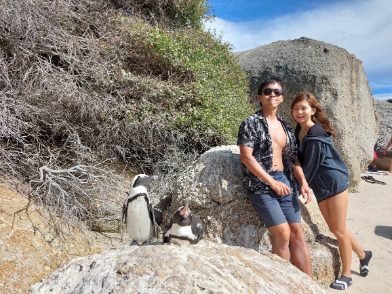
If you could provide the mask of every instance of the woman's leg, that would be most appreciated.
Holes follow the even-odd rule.
[[[365,253],[363,249],[359,243],[351,232],[351,231],[346,228],[351,240],[352,250],[355,252],[359,259],[363,259],[365,257]],[[322,203],[328,200],[328,199],[320,203],[319,204],[320,209],[323,215],[323,216],[329,226],[327,219],[330,220],[328,219],[332,218],[334,214],[332,210],[332,217],[330,211],[328,208],[323,210],[320,206],[321,203],[322,207],[324,205]],[[329,228],[331,231],[332,232],[331,228]],[[345,190],[343,193],[346,192]]]
[[[352,250],[355,252],[359,259],[363,259],[365,257],[365,253],[363,249],[359,243],[351,232],[352,231],[347,230],[351,240]]]
[[[353,247],[352,244],[352,240],[353,236],[349,232],[346,227],[346,221],[348,201],[348,190],[345,191],[327,199],[319,203],[319,207],[322,214],[327,223],[330,230],[335,236],[337,238],[341,260],[342,260],[342,275],[349,277],[351,277],[351,269],[352,251]],[[353,246],[357,246],[357,242],[355,241]]]

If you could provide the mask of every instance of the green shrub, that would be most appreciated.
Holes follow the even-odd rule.
[[[164,71],[169,72],[169,79],[182,83],[182,93],[177,92],[175,96],[166,97],[175,101],[171,103],[176,111],[172,117],[175,126],[191,134],[198,134],[204,136],[211,145],[233,142],[237,132],[240,120],[250,113],[250,109],[246,99],[248,86],[246,76],[237,64],[227,44],[223,44],[209,33],[193,29],[170,31],[151,27],[146,35],[150,44],[149,49],[155,60],[160,58],[160,65],[164,67]]]
[[[134,16],[136,15],[142,17],[154,25],[159,24],[168,27],[176,28],[181,27],[201,29],[203,19],[207,18],[208,9],[207,0],[111,0],[115,7],[119,8],[123,11],[127,12]]]
[[[206,0],[178,0],[176,1],[170,1],[171,3],[165,7],[165,11],[167,16],[176,24],[182,27],[192,27],[198,29],[200,29],[202,25],[202,21],[206,15],[208,9],[206,5]]]

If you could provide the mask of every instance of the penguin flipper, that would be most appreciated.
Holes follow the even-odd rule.
[[[148,210],[151,222],[152,222],[153,230],[153,237],[157,237],[158,235],[158,230],[157,230],[159,227],[157,223],[156,222],[154,211],[154,209],[151,203],[149,202],[148,206]]]
[[[170,232],[169,234],[171,227],[172,229],[173,224],[173,220],[171,218],[169,225],[170,226],[167,226],[165,231],[163,235],[163,243],[170,243],[171,238],[170,236]]]
[[[120,226],[121,234],[121,241],[123,241],[123,226],[125,222],[126,224],[127,214],[128,202],[129,198],[129,194],[130,193],[126,192],[126,196],[122,207],[122,213]]]
[[[129,198],[129,194],[127,191],[126,194],[127,195],[124,201],[122,208],[122,222],[123,224],[126,220],[127,218],[127,211]]]
[[[127,218],[127,205],[125,204],[123,204],[122,211],[122,215],[121,220],[123,224],[126,220]]]
[[[193,233],[193,234],[197,236],[197,240],[199,240],[203,238],[203,231],[204,233],[203,225],[202,221],[199,216],[195,215],[192,215],[192,220],[191,229]]]

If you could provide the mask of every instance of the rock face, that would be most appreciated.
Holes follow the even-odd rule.
[[[361,172],[365,170],[373,157],[373,147],[377,139],[378,133],[374,102],[372,98],[367,79],[361,61],[344,49],[322,42],[305,38],[301,38],[290,41],[280,41],[239,53],[237,57],[241,66],[247,73],[250,79],[250,93],[253,98],[260,83],[267,78],[274,76],[279,76],[285,81],[286,85],[285,101],[282,106],[281,113],[287,119],[291,118],[289,109],[292,100],[298,92],[306,90],[314,93],[324,107],[339,133],[335,143],[351,171],[351,187],[353,191],[357,190]]]
[[[385,147],[385,146],[388,142],[392,136],[392,103],[385,101],[376,100],[376,108],[379,124],[379,135],[377,140],[377,144],[380,146]]]
[[[75,259],[56,271],[46,280],[31,287],[29,294],[59,293],[63,294],[70,293],[272,293],[325,293],[319,286],[303,273],[290,264],[275,256],[260,254],[253,250],[217,244],[212,242],[203,241],[195,245],[188,246],[164,245],[131,246],[97,255]]]
[[[251,204],[247,198],[243,183],[243,174],[239,156],[239,150],[237,146],[220,146],[207,151],[186,170],[177,180],[177,192],[173,195],[171,207],[173,212],[186,201],[190,204],[190,208],[194,211],[204,220],[205,232],[205,238],[229,245],[236,245],[254,249],[260,252],[264,252],[271,249],[268,232],[261,222]],[[321,283],[329,283],[339,271],[339,263],[338,254],[330,236],[315,200],[306,206],[301,207],[304,227],[307,241],[311,248],[314,278]]]

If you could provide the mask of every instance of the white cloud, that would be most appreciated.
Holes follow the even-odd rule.
[[[373,88],[392,87],[392,6],[390,0],[370,0],[368,1],[345,1],[316,9],[265,20],[246,22],[232,22],[217,18],[212,22],[206,23],[206,28],[217,32],[222,35],[222,39],[232,45],[234,51],[241,51],[253,48],[279,40],[295,39],[301,37],[307,37],[336,45],[345,49],[363,61],[364,67]]]
[[[378,100],[385,100],[392,99],[392,94],[390,93],[386,93],[388,94],[379,94],[373,95],[374,98]]]

